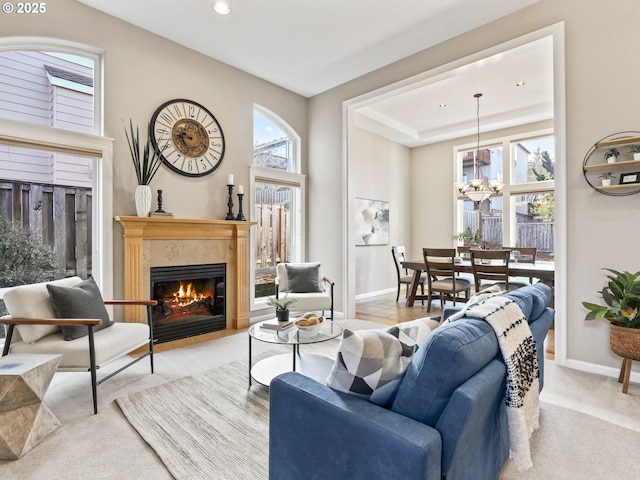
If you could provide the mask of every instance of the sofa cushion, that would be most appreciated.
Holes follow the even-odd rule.
[[[47,285],[55,285],[67,287],[71,287],[83,281],[80,277],[75,276],[48,282],[44,282],[33,284],[17,286],[9,289],[4,292],[3,300],[10,315],[15,318],[39,318],[44,319],[56,317],[47,289]],[[19,325],[15,327],[23,341],[27,343],[33,343],[44,337],[60,330],[60,327],[56,325]]]
[[[389,405],[393,400],[399,383],[417,348],[415,340],[405,333],[397,325],[384,330],[378,329],[357,331],[345,330],[338,349],[337,357],[326,381],[326,385],[338,391],[355,395],[368,400],[379,405]],[[418,328],[413,328],[411,333],[417,334]]]
[[[465,319],[465,321],[458,321],[444,324],[435,330],[427,339],[425,343],[416,353],[399,385],[398,391],[392,406],[392,410],[431,426],[435,426],[448,403],[453,392],[463,383],[480,370],[498,354],[498,342],[492,328],[488,323],[478,319]]]
[[[320,285],[320,264],[285,264],[287,275],[287,279],[288,291],[295,293],[301,293],[318,292],[322,291]]]
[[[49,284],[47,286],[55,314],[57,318],[90,319],[100,318],[103,322],[94,328],[94,332],[107,328],[113,324],[105,307],[103,298],[98,287],[93,278],[90,278],[72,287],[67,287]],[[61,328],[64,340],[69,341],[88,335],[88,327],[84,325],[77,326],[67,325],[63,325]]]

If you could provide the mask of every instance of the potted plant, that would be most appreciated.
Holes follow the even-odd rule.
[[[482,234],[480,229],[473,233],[470,227],[467,227],[464,232],[459,233],[451,238],[453,238],[462,241],[465,246],[477,246],[481,244],[482,240]]]
[[[612,148],[606,151],[604,155],[605,161],[606,159],[608,163],[615,163],[617,158],[620,154],[620,153],[617,148]]]
[[[633,155],[633,159],[636,160],[640,160],[640,144],[633,144],[628,146],[630,151]]]
[[[605,172],[598,176],[600,177],[597,178],[602,178],[602,186],[610,186],[613,177],[614,179],[616,175],[612,172]]]
[[[131,118],[128,132],[125,126],[125,132],[138,183],[135,193],[135,197],[136,209],[138,216],[148,216],[151,209],[151,190],[149,183],[156,173],[161,163],[158,153],[152,145],[151,140],[151,125],[148,124],[147,135],[143,145],[141,145],[138,127],[134,130]]]
[[[266,303],[268,305],[276,307],[276,315],[278,322],[283,323],[288,322],[289,318],[289,307],[297,302],[297,299],[288,298],[288,292],[281,298],[269,297]]]
[[[608,281],[604,288],[600,291],[604,305],[587,302],[582,302],[583,306],[589,311],[584,320],[597,320],[604,319],[610,322],[610,347],[612,351],[623,358],[623,372],[627,361],[640,360],[640,272],[632,273],[625,271],[621,272],[613,269],[605,268],[611,274],[607,275]],[[628,376],[626,376],[623,393],[628,385]],[[630,363],[627,368],[630,372]]]

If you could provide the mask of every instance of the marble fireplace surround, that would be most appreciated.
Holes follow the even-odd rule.
[[[150,267],[226,263],[226,329],[240,329],[249,327],[249,234],[251,226],[256,222],[194,219],[180,219],[156,217],[119,216],[114,219],[122,226],[124,242],[124,294],[126,299],[150,299]],[[135,307],[128,307],[126,321],[145,322],[145,310]]]

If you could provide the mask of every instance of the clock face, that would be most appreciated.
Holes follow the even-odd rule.
[[[185,176],[196,177],[207,175],[216,170],[221,163],[224,156],[225,148],[224,136],[221,128],[215,117],[203,106],[190,100],[182,99],[175,99],[167,102],[160,106],[154,113],[151,119],[152,135],[152,145],[159,153],[161,160],[174,171]]]

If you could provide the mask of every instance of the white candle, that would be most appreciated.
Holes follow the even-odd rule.
[[[227,186],[228,185],[234,185],[234,178],[233,174],[228,174]]]
[[[243,185],[239,185],[238,188],[237,193],[240,194],[244,194]]]

